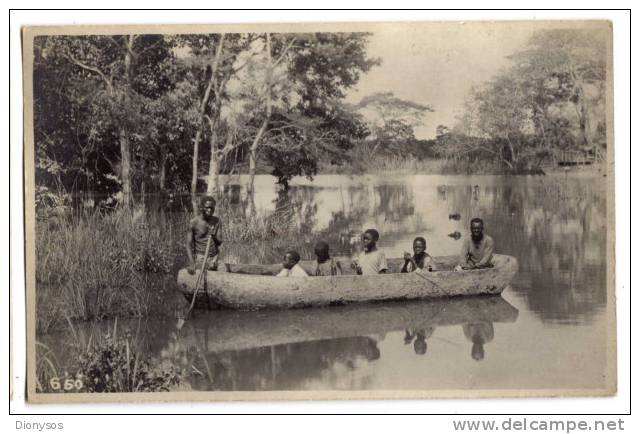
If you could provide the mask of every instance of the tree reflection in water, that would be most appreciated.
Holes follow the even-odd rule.
[[[304,342],[218,353],[206,354],[206,365],[201,357],[196,366],[201,371],[213,373],[211,379],[206,375],[192,375],[190,379],[191,387],[196,390],[298,390],[301,384],[316,379],[320,379],[330,371],[340,369],[354,370],[360,364],[376,360],[381,356],[375,340],[369,337],[352,337],[308,342]],[[202,367],[208,365],[208,369]]]
[[[372,380],[370,366],[382,357],[379,343],[388,333],[405,331],[404,344],[413,343],[413,351],[404,357],[417,355],[421,357],[427,353],[427,341],[438,327],[463,326],[472,340],[488,325],[492,336],[484,334],[482,344],[493,339],[493,322],[515,322],[519,312],[501,297],[471,297],[448,300],[379,303],[328,308],[247,312],[218,311],[193,319],[182,335],[165,333],[169,338],[161,352],[161,359],[191,374],[187,377],[191,387],[198,390],[295,390],[307,388],[311,382],[333,388],[366,389]],[[402,339],[402,333],[393,335]]]
[[[477,216],[484,218],[487,233],[494,237],[498,251],[518,258],[521,268],[512,288],[524,298],[529,308],[544,321],[571,323],[589,322],[606,303],[606,193],[600,178],[516,177],[406,177],[372,178],[356,184],[345,177],[335,177],[330,186],[319,184],[292,186],[289,191],[276,194],[272,207],[283,213],[289,223],[304,228],[305,236],[297,247],[305,257],[313,258],[312,247],[316,240],[323,239],[328,242],[334,255],[351,255],[359,248],[359,234],[368,227],[376,227],[381,234],[381,245],[399,252],[410,249],[410,240],[417,235],[427,236],[428,249],[452,241],[456,247],[463,242],[456,237],[446,238],[447,234],[466,233],[470,218]],[[274,255],[274,263],[281,259]]]
[[[449,187],[449,211],[462,213],[461,228],[466,232],[466,225],[471,217],[478,216],[485,220],[486,231],[494,237],[498,251],[518,257],[520,269],[512,288],[525,298],[531,310],[546,321],[569,323],[578,323],[590,320],[606,302],[606,203],[604,190],[596,184],[597,180],[572,180],[566,181],[526,180],[509,185],[505,184],[485,186],[478,191],[478,201],[473,200],[473,191],[471,186],[459,186]]]
[[[411,177],[383,179],[351,184],[342,178],[331,186],[292,186],[287,194],[269,196],[268,205],[248,196],[241,185],[225,188],[223,203],[246,215],[258,206],[260,210],[280,213],[285,223],[302,227],[308,238],[299,240],[302,252],[311,257],[311,249],[303,250],[320,238],[329,242],[335,255],[353,252],[352,237],[371,225],[380,229],[385,249],[396,252],[409,249],[412,237],[426,235],[429,247],[452,254],[462,242],[446,236],[459,230],[466,237],[470,217],[483,217],[487,231],[495,239],[498,251],[517,257],[521,268],[507,297],[519,296],[522,305],[545,323],[594,324],[600,328],[598,314],[606,304],[606,192],[599,178],[570,179],[519,177]],[[515,321],[518,311],[500,298],[399,303],[275,312],[197,312],[180,333],[176,332],[174,321],[118,323],[118,329],[133,335],[137,350],[152,357],[156,363],[170,365],[185,371],[185,379],[194,390],[246,390],[307,389],[313,387],[368,389],[375,379],[372,367],[382,370],[377,358],[391,360],[399,354],[409,361],[434,361],[433,355],[442,356],[435,342],[442,327],[455,326],[464,354],[464,359],[480,370],[488,368],[489,355],[495,354],[498,363],[512,363],[511,346],[517,357],[528,357],[548,369],[555,369],[563,359],[567,368],[556,373],[555,381],[572,375],[570,362],[557,352],[549,359],[535,360],[537,349],[531,353],[516,345],[520,336],[535,330],[536,338],[548,328],[551,332],[545,339],[562,338],[561,352],[577,331],[591,332],[580,327],[550,328],[528,319],[519,323],[518,333],[505,332],[494,323]],[[57,359],[73,362],[74,349],[114,329],[112,321],[74,326],[73,333],[44,335],[38,338],[56,352]],[[512,376],[527,378],[516,363]],[[540,346],[547,350],[556,348],[540,339]],[[597,357],[591,364],[592,371],[600,370]],[[274,262],[280,260],[278,248],[274,247]],[[505,346],[506,334],[514,342]]]
[[[293,186],[287,190],[277,189],[271,208],[286,225],[293,225],[306,235],[301,239],[298,248],[305,259],[313,259],[312,248],[316,241],[322,239],[329,243],[334,254],[347,255],[353,254],[359,248],[354,241],[368,227],[375,227],[388,239],[401,238],[426,228],[423,217],[415,211],[415,198],[410,187],[402,183],[369,186],[365,185],[327,188],[304,185],[300,186]],[[248,196],[241,200],[240,185],[226,187],[225,194],[230,198],[229,202],[248,212],[254,199]],[[320,214],[319,207],[325,207]],[[273,260],[279,261],[280,257]]]

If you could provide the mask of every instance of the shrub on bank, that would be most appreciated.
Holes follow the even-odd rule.
[[[180,374],[175,371],[173,367],[165,369],[152,366],[150,360],[141,356],[135,349],[129,336],[119,337],[108,334],[100,342],[92,345],[78,356],[78,377],[82,380],[85,392],[148,392],[169,391],[174,386],[181,382]]]
[[[77,392],[106,393],[131,392],[153,392],[168,391],[182,382],[182,374],[171,367],[155,366],[149,357],[141,356],[130,334],[117,336],[117,320],[111,333],[92,335],[88,343],[82,344],[75,339],[66,350],[74,355],[68,358],[71,362],[70,366],[61,366],[52,350],[43,343],[36,342],[36,387],[38,392],[45,393]]]

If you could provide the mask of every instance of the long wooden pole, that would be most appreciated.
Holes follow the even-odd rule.
[[[213,238],[215,231],[209,234],[205,250],[205,254],[203,259],[203,263],[201,269],[200,274],[197,279],[196,283],[196,287],[194,291],[190,305],[183,318],[178,319],[177,329],[180,330],[184,324],[185,320],[188,319],[195,305],[195,303],[199,290],[200,283],[203,278],[206,266],[212,238]],[[217,258],[217,254],[214,258],[214,262]]]

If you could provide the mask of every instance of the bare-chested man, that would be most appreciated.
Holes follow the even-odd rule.
[[[213,197],[206,196],[201,199],[200,215],[196,216],[190,221],[186,244],[189,263],[188,270],[189,274],[194,274],[196,269],[196,265],[201,266],[205,260],[205,253],[209,235],[212,237],[206,262],[208,270],[217,270],[218,264],[219,247],[222,243],[219,236],[220,230],[220,219],[214,215],[216,203]]]

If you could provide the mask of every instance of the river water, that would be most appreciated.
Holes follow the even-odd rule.
[[[258,210],[293,209],[292,218],[310,229],[302,243],[312,243],[316,233],[331,233],[341,240],[336,253],[349,254],[351,236],[371,226],[381,233],[379,247],[391,258],[410,250],[415,236],[425,236],[429,253],[434,256],[457,254],[467,230],[470,217],[483,217],[486,232],[494,238],[497,252],[515,256],[521,265],[516,278],[500,297],[442,300],[434,302],[402,302],[274,312],[200,311],[178,332],[173,318],[121,322],[137,339],[140,349],[156,363],[178,367],[188,373],[181,388],[197,390],[322,390],[555,389],[594,390],[604,388],[607,382],[607,325],[606,253],[606,179],[599,174],[570,174],[535,177],[402,175],[388,176],[360,176],[322,175],[312,181],[297,179],[287,194],[279,193],[270,176],[257,176],[253,206]],[[244,178],[226,190],[232,204],[247,206]],[[79,329],[85,336],[113,326],[109,323],[91,324]],[[57,341],[54,334],[44,340]]]

